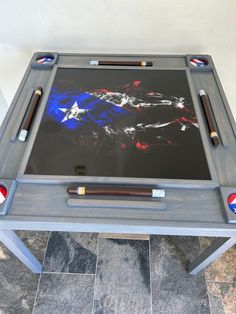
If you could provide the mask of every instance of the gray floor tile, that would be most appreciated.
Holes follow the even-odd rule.
[[[95,282],[94,313],[99,314],[151,314],[150,289],[149,254],[149,241],[144,241],[109,239],[99,239],[99,247],[97,273]]]
[[[39,288],[37,296],[34,310],[33,314],[44,314],[48,313],[53,314],[90,314],[92,311],[93,302],[94,280],[94,275],[63,274],[50,274],[44,273],[41,277]]]
[[[76,273],[80,273],[95,274],[97,255],[97,234],[91,233],[79,233],[57,232],[51,232],[49,240],[46,255],[44,266],[44,272],[55,272]]]
[[[211,312],[213,314],[225,314],[222,297],[219,285],[213,282],[213,283],[208,282],[207,284],[209,300],[210,304]]]
[[[34,274],[19,261],[5,246],[0,244],[0,313],[9,314],[31,314],[35,298],[39,277],[40,275]],[[17,233],[26,245],[39,260],[42,261],[45,251],[47,240],[47,232],[25,232],[21,231]]]
[[[211,312],[213,314],[235,314],[236,312],[236,283],[232,283],[222,282],[221,283],[215,282],[207,282],[209,298],[210,302]]]
[[[151,269],[152,291],[152,300],[153,314],[186,314],[191,313],[198,314],[202,313],[206,314],[210,313],[209,304],[205,279],[204,272],[202,272],[195,276],[187,275],[186,268],[188,261],[194,259],[199,252],[199,245],[198,238],[186,237],[173,237],[151,236]]]
[[[49,233],[47,232],[39,231],[41,232],[33,231],[16,231],[17,234],[20,238],[26,245],[31,251],[34,256],[42,263],[45,255],[45,251],[48,239],[48,237]]]
[[[218,282],[227,282],[236,283],[236,246],[233,246],[223,254],[219,257],[205,269],[205,272],[206,280]],[[202,250],[204,250],[213,242],[214,238],[210,238],[202,237],[200,239],[200,243]]]

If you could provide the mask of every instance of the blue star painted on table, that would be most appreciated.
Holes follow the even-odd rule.
[[[123,108],[120,107],[93,95],[88,92],[78,91],[70,91],[62,93],[53,87],[48,100],[47,109],[45,115],[52,118],[57,121],[61,125],[69,129],[86,128],[102,128],[107,125],[111,124],[114,120],[132,115],[132,113]]]
[[[64,122],[70,119],[75,119],[79,121],[81,121],[84,114],[88,112],[88,111],[92,109],[80,109],[77,102],[75,100],[75,102],[71,108],[57,108],[66,114],[62,121],[60,122]]]

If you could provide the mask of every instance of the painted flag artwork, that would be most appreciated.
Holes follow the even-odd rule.
[[[181,70],[153,70],[131,69],[85,69],[59,68],[54,79],[41,122],[25,172],[27,174],[52,175],[69,175],[111,177],[155,178],[205,180],[211,179],[201,137],[198,123],[191,96],[185,71]]]

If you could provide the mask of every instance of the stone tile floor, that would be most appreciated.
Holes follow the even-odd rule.
[[[4,246],[0,244],[0,314],[48,314],[76,313],[81,314],[178,314],[198,313],[225,314],[236,314],[236,247],[232,248],[204,271],[193,277],[188,275],[185,270],[187,263],[195,258],[199,252],[209,245],[211,240],[207,238],[200,238],[200,246],[198,237],[177,237],[151,236],[149,240],[133,240],[102,238],[97,234],[88,233],[44,232],[18,232],[18,234],[35,255],[44,265],[44,271],[40,276],[32,273],[13,256]]]

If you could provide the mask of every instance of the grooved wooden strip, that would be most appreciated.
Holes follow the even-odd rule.
[[[100,233],[99,236],[99,238],[104,238],[121,239],[138,240],[149,240],[150,236],[151,235],[145,234],[127,234],[111,233]]]
[[[235,137],[229,119],[228,112],[226,108],[226,104],[223,102],[221,94],[218,88],[217,83],[214,77],[210,71],[209,73],[196,73],[192,74],[192,79],[193,79],[196,91],[199,91],[200,89],[204,89],[208,95],[210,100],[211,106],[216,122],[222,141],[223,146],[226,148],[230,146],[231,144],[235,142]]]
[[[30,101],[33,95],[34,89],[32,88],[30,88],[27,93],[23,104],[21,108],[19,113],[18,118],[14,127],[12,131],[11,138],[10,137],[11,142],[13,142],[15,141],[20,127],[24,116],[27,109]]]

